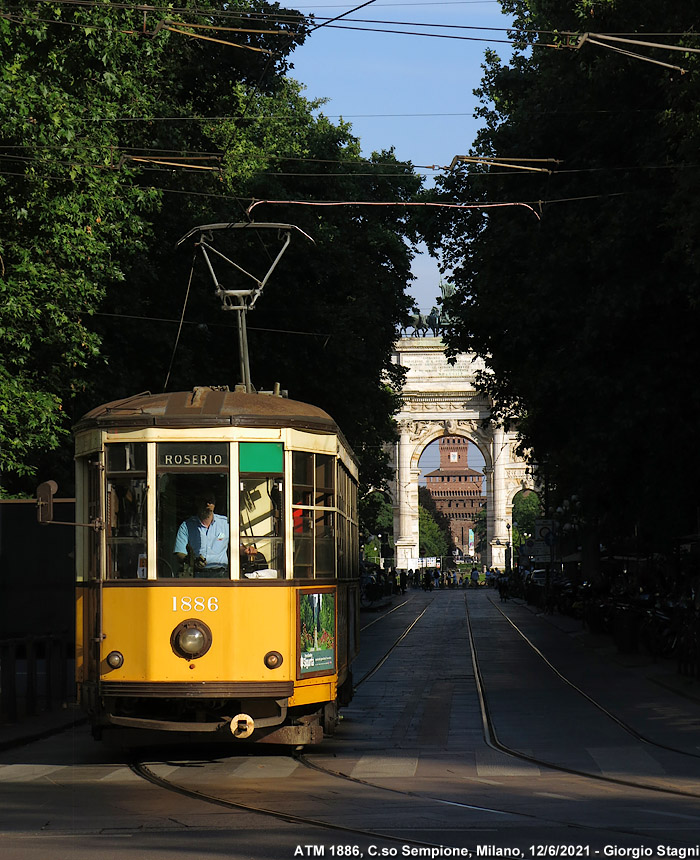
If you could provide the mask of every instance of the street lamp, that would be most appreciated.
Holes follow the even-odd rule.
[[[511,570],[511,544],[510,539],[511,525],[508,521],[506,524],[508,539],[507,537],[506,552],[505,565],[507,574],[510,574]]]

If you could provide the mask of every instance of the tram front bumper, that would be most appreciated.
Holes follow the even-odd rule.
[[[204,733],[212,735],[217,733],[222,739],[226,737],[242,741],[288,745],[306,745],[320,743],[323,739],[323,727],[317,722],[306,722],[296,725],[269,725],[274,718],[262,718],[254,721],[251,717],[247,717],[246,732],[237,731],[241,723],[241,718],[248,715],[239,715],[230,720],[226,719],[208,722],[193,722],[171,721],[112,715],[105,715],[104,727],[126,728],[139,731],[176,732],[181,735],[195,733],[200,735]]]

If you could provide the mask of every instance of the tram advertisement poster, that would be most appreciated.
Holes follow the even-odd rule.
[[[336,596],[333,588],[324,590],[302,591],[298,592],[298,627],[299,677],[306,677],[324,674],[334,674],[336,666]]]

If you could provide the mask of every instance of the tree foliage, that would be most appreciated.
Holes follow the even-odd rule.
[[[436,556],[441,557],[450,554],[452,547],[452,541],[449,518],[437,509],[436,504],[427,488],[422,485],[419,489],[419,546],[421,556],[431,557]]]
[[[442,557],[448,555],[450,548],[449,544],[434,518],[422,505],[419,505],[419,549],[421,557]]]
[[[700,395],[687,379],[700,359],[698,328],[700,208],[695,194],[700,68],[697,55],[625,44],[625,50],[685,69],[685,73],[586,42],[568,49],[564,32],[625,33],[637,39],[698,47],[694,5],[632,0],[509,0],[502,5],[515,16],[517,49],[507,62],[488,51],[480,90],[483,126],[471,154],[548,169],[548,173],[471,165],[444,178],[433,195],[442,200],[479,203],[526,203],[530,206],[437,213],[425,228],[433,248],[441,250],[443,267],[452,270],[457,293],[447,302],[452,324],[447,336],[451,351],[474,350],[488,365],[481,383],[494,399],[496,417],[516,423],[554,503],[576,492],[588,524],[598,523],[605,539],[633,532],[645,539],[695,530],[700,455],[694,439],[700,417]],[[663,493],[671,503],[658,504]]]
[[[426,512],[435,523],[442,534],[444,538],[446,549],[444,554],[450,551],[453,543],[452,538],[450,520],[449,516],[445,513],[438,510],[435,500],[426,486],[419,486],[418,490],[419,502]]]
[[[359,143],[346,123],[334,124],[288,75],[292,50],[304,39],[309,24],[301,15],[268,3],[199,2],[195,12],[170,13],[168,20],[188,24],[246,26],[278,33],[226,36],[247,48],[236,48],[169,31],[159,10],[142,11],[107,2],[75,6],[19,0],[12,15],[0,18],[0,90],[3,127],[0,214],[0,457],[6,491],[30,491],[36,477],[58,477],[56,469],[70,461],[67,431],[71,421],[96,404],[143,390],[172,390],[204,384],[236,384],[238,377],[235,321],[222,312],[202,260],[192,268],[193,244],[177,248],[177,241],[197,224],[246,221],[251,200],[410,200],[421,185],[410,164],[399,162],[391,150],[361,159]],[[412,302],[404,291],[410,276],[413,228],[402,209],[316,208],[267,204],[256,207],[253,219],[298,224],[315,242],[296,237],[249,320],[253,382],[262,389],[279,381],[292,397],[317,403],[333,414],[360,456],[366,488],[381,487],[387,479],[386,442],[392,438],[399,374],[390,361],[391,346]],[[252,235],[242,244],[223,238],[221,250],[253,272],[265,271],[277,250],[272,239]],[[63,460],[44,456],[62,444]]]
[[[535,520],[542,515],[541,503],[537,494],[531,491],[521,491],[513,498],[512,519],[513,530],[512,541],[515,547],[528,538],[532,538],[535,532]]]
[[[38,20],[45,15],[61,18],[58,8],[36,10],[36,4],[19,4],[17,13],[0,18],[0,114],[2,126],[0,193],[0,470],[30,475],[37,450],[56,447],[67,432],[63,404],[70,395],[84,386],[86,370],[99,345],[88,319],[110,285],[123,279],[122,259],[130,253],[143,250],[148,217],[158,197],[153,190],[139,187],[129,166],[119,173],[110,167],[115,137],[101,120],[112,112],[121,114],[136,101],[152,110],[153,65],[136,74],[138,51],[136,40],[120,31],[118,16],[108,15],[101,27],[72,44],[70,27],[52,29]]]

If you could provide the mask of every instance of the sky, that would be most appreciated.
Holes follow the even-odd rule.
[[[439,449],[438,439],[433,442],[427,446],[421,455],[419,462],[419,466],[421,470],[421,475],[419,479],[419,485],[426,486],[426,474],[438,468],[440,464]],[[469,442],[467,457],[468,468],[478,471],[482,471],[484,466],[484,457],[474,443]]]
[[[510,57],[510,46],[504,42],[509,21],[496,0],[446,0],[442,2],[399,2],[395,0],[379,0],[337,22],[318,28],[292,56],[292,76],[305,85],[307,98],[328,98],[322,112],[330,118],[348,120],[361,143],[363,156],[394,147],[397,158],[410,161],[428,180],[442,172],[435,168],[448,167],[455,156],[468,153],[481,122],[472,116],[479,101],[472,91],[480,86],[485,49],[491,47],[504,58]],[[417,278],[408,290],[422,311],[429,311],[440,294],[438,264],[425,251],[414,260],[413,271]],[[341,14],[357,4],[329,0],[329,4],[294,4],[304,14],[315,14],[317,23]],[[437,441],[426,448],[420,460],[422,475],[440,465]],[[355,30],[344,27],[396,29],[463,37],[459,39]],[[475,445],[469,445],[469,466],[480,471],[484,460]],[[406,26],[378,22],[409,22]]]
[[[504,58],[511,56],[505,28],[510,20],[502,14],[498,0],[448,0],[433,2],[399,2],[395,0],[377,0],[353,14],[315,30],[292,56],[293,69],[289,74],[305,85],[307,98],[328,98],[322,112],[331,119],[346,119],[361,142],[363,155],[393,147],[398,159],[411,161],[419,173],[431,178],[440,172],[430,166],[448,167],[455,155],[467,154],[480,125],[473,115],[479,101],[472,91],[480,85],[484,52],[489,45]],[[440,294],[438,264],[425,251],[414,260],[413,271],[417,278],[409,289],[421,310],[429,311]],[[326,5],[293,4],[306,15],[314,14],[319,24],[358,5],[330,0]],[[351,29],[345,27],[411,31],[424,35],[411,35]],[[425,33],[462,38],[436,38]],[[407,22],[403,27],[390,22]]]

